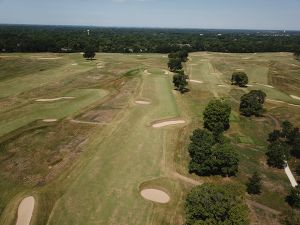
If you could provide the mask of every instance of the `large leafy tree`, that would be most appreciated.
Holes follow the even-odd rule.
[[[267,162],[269,166],[275,167],[281,169],[286,165],[286,161],[288,160],[289,156],[290,147],[284,142],[278,141],[277,141],[270,143],[270,145],[268,147],[267,154],[266,152],[267,158]]]
[[[181,59],[175,58],[170,58],[168,63],[168,67],[172,73],[173,72],[174,72],[182,70],[182,68],[183,68]]]
[[[247,184],[247,192],[250,194],[259,194],[261,193],[262,183],[262,179],[258,172],[254,172],[254,173],[251,178],[250,176],[248,183]]]
[[[263,112],[263,106],[265,99],[266,95],[263,91],[257,90],[253,90],[246,94],[241,97],[240,106],[240,110],[241,114],[248,117],[253,115],[257,116],[261,116]]]
[[[173,83],[176,88],[176,89],[182,93],[186,92],[188,89],[186,87],[188,83],[187,81],[188,77],[188,76],[184,74],[184,71],[178,71],[175,75],[174,73],[173,79]]]
[[[240,225],[245,225],[249,224],[249,211],[244,201],[244,192],[240,186],[234,185],[226,185],[206,184],[202,184],[204,185],[193,188],[191,192],[188,194],[185,205],[186,213],[186,225],[225,225],[229,224]]]
[[[93,47],[87,47],[84,52],[83,57],[87,59],[92,60],[96,55],[95,51]]]
[[[231,81],[232,85],[237,85],[241,87],[245,87],[248,83],[248,77],[246,73],[244,72],[234,72],[232,75]]]
[[[231,112],[231,107],[229,103],[227,101],[218,99],[217,100],[213,100],[209,103],[205,109],[203,114],[204,118],[204,127],[214,133],[216,137],[226,130],[230,127],[229,123],[229,119]]]
[[[294,187],[296,188],[291,188],[289,195],[286,198],[286,202],[287,200],[288,204],[295,208],[300,208],[300,187],[298,186]]]

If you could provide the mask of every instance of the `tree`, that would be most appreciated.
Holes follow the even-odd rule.
[[[247,192],[250,194],[259,194],[261,193],[262,183],[262,179],[260,175],[259,176],[258,172],[254,172],[254,173],[250,179],[249,177],[249,182],[247,184]]]
[[[253,90],[246,94],[241,97],[240,106],[240,110],[241,114],[248,117],[253,115],[257,116],[261,116],[263,112],[263,104],[265,100],[266,95],[263,91],[257,90]]]
[[[168,67],[172,73],[173,72],[174,72],[182,70],[183,66],[182,68],[182,63],[180,59],[176,58],[171,58],[170,60],[169,58]]]
[[[275,167],[280,169],[284,168],[289,157],[289,155],[290,147],[285,143],[281,141],[276,141],[272,143],[268,146],[267,154],[266,152],[267,158],[267,162],[269,166]]]
[[[244,72],[234,72],[232,75],[231,81],[232,85],[237,85],[241,87],[245,87],[248,83],[248,77],[246,73]]]
[[[211,175],[234,176],[235,176],[238,171],[238,167],[239,161],[238,156],[236,152],[231,144],[216,144],[212,149],[212,154],[210,158],[204,163],[209,166]]]
[[[187,90],[186,85],[187,87],[188,82],[187,81],[188,76],[184,74],[184,71],[181,71],[174,74],[173,79],[173,83],[177,90],[178,90],[182,93],[186,92]]]
[[[289,195],[286,197],[286,201],[287,201],[289,205],[295,208],[300,208],[300,187],[298,186],[294,187],[296,188],[291,188],[290,191]]]
[[[205,174],[203,170],[205,170],[203,167],[205,160],[207,160],[212,154],[212,147],[215,143],[215,139],[211,131],[200,129],[196,129],[190,138],[191,142],[189,145],[188,149],[191,159],[189,166],[190,173]]]
[[[85,49],[83,56],[85,58],[91,60],[95,57],[96,54],[94,49],[90,47],[89,47]]]
[[[296,168],[295,172],[296,172],[299,177],[300,175],[300,166],[299,164]]]
[[[241,225],[245,225],[249,224],[249,211],[244,201],[244,192],[240,186],[234,185],[222,185],[210,184],[206,183],[201,186],[198,186],[192,189],[190,193],[188,194],[185,205],[186,217],[186,225],[224,225],[228,224]]]
[[[181,51],[178,51],[174,53],[170,53],[168,56],[169,59],[180,59],[181,62],[186,62],[188,58],[188,51],[184,50],[179,50]]]
[[[203,114],[204,118],[204,127],[209,130],[213,132],[216,137],[220,136],[219,135],[230,127],[229,123],[229,119],[231,112],[231,107],[227,101],[218,99],[217,100],[213,100],[209,102],[209,103],[205,109]]]

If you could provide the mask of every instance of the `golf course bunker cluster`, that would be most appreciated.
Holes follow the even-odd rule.
[[[143,198],[150,201],[158,203],[165,204],[169,202],[170,200],[170,196],[165,192],[161,190],[155,189],[142,189],[140,193]]]

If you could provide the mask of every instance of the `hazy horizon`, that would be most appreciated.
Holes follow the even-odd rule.
[[[59,0],[46,1],[30,0],[24,2],[20,0],[0,0],[0,24],[48,25],[85,26],[133,28],[167,28],[190,29],[226,29],[249,30],[300,30],[300,12],[300,0],[287,0],[289,1],[277,0],[273,1],[269,0],[230,0],[226,1],[214,0],[205,0],[201,1],[193,0],[188,0],[184,1],[180,0],[113,0]]]

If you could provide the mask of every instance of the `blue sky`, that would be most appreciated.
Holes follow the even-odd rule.
[[[233,28],[237,29],[241,28],[248,29],[287,29],[300,30],[300,0],[0,0],[0,23],[36,24],[77,25],[114,26],[131,27],[165,27],[188,28]]]

